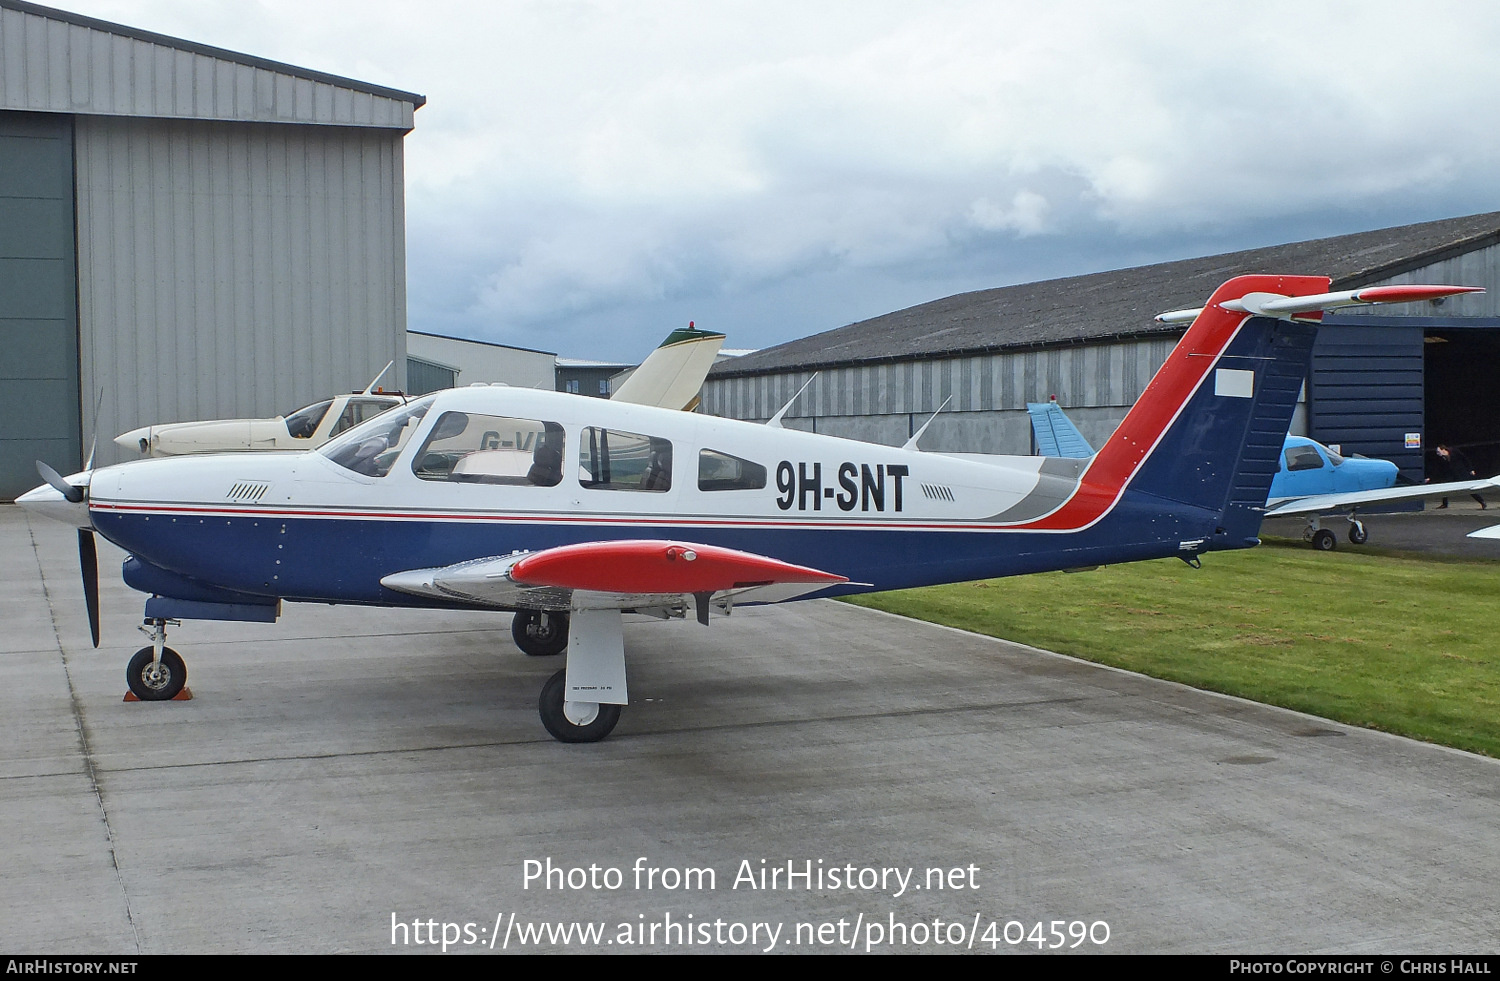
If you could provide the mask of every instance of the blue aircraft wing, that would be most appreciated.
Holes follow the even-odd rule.
[[[1321,494],[1302,497],[1274,498],[1268,502],[1266,516],[1270,517],[1343,511],[1355,508],[1366,509],[1371,505],[1395,502],[1433,499],[1468,493],[1493,492],[1500,484],[1500,475],[1493,478],[1437,484],[1413,485],[1343,493]]]

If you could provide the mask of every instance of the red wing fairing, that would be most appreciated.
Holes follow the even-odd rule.
[[[849,581],[845,577],[763,556],[721,547],[652,540],[632,540],[589,543],[559,547],[528,555],[511,567],[510,576],[517,584],[606,592],[688,593],[715,592],[786,583],[830,585]]]

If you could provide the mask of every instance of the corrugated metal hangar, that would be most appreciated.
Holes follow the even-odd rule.
[[[114,434],[140,425],[203,418],[277,415],[341,390],[361,387],[392,359],[398,385],[404,383],[406,332],[403,140],[424,97],[11,0],[0,0],[0,350],[0,399],[7,416],[0,438],[0,498],[10,498],[39,482],[32,461],[42,459],[65,471],[80,464],[97,429],[97,463],[115,462]]]
[[[477,383],[499,383],[515,387],[553,389],[557,354],[495,343],[450,337],[409,329],[407,341],[408,394],[417,395],[452,387]]]
[[[1414,480],[1423,475],[1423,451],[1442,443],[1460,447],[1483,473],[1500,473],[1500,212],[956,295],[774,347],[715,366],[703,391],[702,411],[732,418],[766,420],[817,372],[818,376],[783,419],[789,427],[900,445],[951,397],[921,441],[928,450],[1026,454],[1032,435],[1024,405],[1054,396],[1096,447],[1115,429],[1184,330],[1154,323],[1158,312],[1200,306],[1219,284],[1236,275],[1256,272],[1331,275],[1334,289],[1422,282],[1483,286],[1487,293],[1422,304],[1392,305],[1325,317],[1295,430],[1353,453],[1393,460]]]

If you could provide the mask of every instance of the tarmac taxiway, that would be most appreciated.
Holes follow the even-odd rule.
[[[0,509],[0,733],[7,751],[0,758],[0,950],[15,953],[435,952],[411,924],[469,926],[448,951],[488,951],[498,928],[507,950],[761,950],[748,924],[781,924],[775,951],[864,950],[875,924],[907,927],[904,945],[881,941],[873,950],[952,951],[954,935],[982,950],[1030,950],[1005,938],[1054,921],[1108,924],[1107,952],[1495,952],[1500,943],[1500,761],[1161,682],[1012,644],[825,601],[737,611],[726,620],[628,624],[631,705],[608,741],[578,746],[551,741],[536,718],[537,691],[560,659],[527,659],[510,645],[506,615],[288,605],[279,625],[192,622],[173,629],[168,642],[187,658],[191,702],[124,703],[123,663],[137,647],[141,598],[118,580],[118,551],[101,547],[104,644],[89,647],[72,530],[3,505]],[[755,888],[735,878],[750,868],[850,869],[858,887]],[[606,940],[519,944],[516,925],[602,923]],[[619,886],[527,880],[528,862],[620,872]],[[910,869],[924,888],[863,887],[862,869]],[[631,873],[643,861],[663,874],[645,889]],[[708,923],[734,943],[700,942]],[[649,926],[679,926],[639,945]]]

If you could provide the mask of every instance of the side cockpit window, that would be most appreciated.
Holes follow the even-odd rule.
[[[305,439],[312,437],[316,431],[318,426],[332,405],[332,400],[327,400],[301,408],[285,417],[285,423],[292,438]]]
[[[590,427],[583,430],[580,449],[580,485],[590,489],[665,492],[671,489],[672,445],[667,439],[638,434]]]
[[[316,451],[340,466],[366,476],[383,477],[387,475],[431,404],[430,398],[411,403],[404,407],[375,417],[349,430]]]
[[[352,398],[348,402],[331,432],[330,436],[335,436],[386,411],[399,403],[393,400],[385,399]]]
[[[564,435],[563,427],[556,422],[449,411],[442,414],[413,458],[412,468],[416,476],[425,480],[522,486],[554,486],[561,482]]]
[[[1299,445],[1285,448],[1285,460],[1288,471],[1297,471],[1315,469],[1321,469],[1324,464],[1323,459],[1314,447],[1306,445]]]
[[[766,486],[766,468],[762,465],[711,449],[703,449],[699,455],[698,488],[703,491],[761,489]]]

